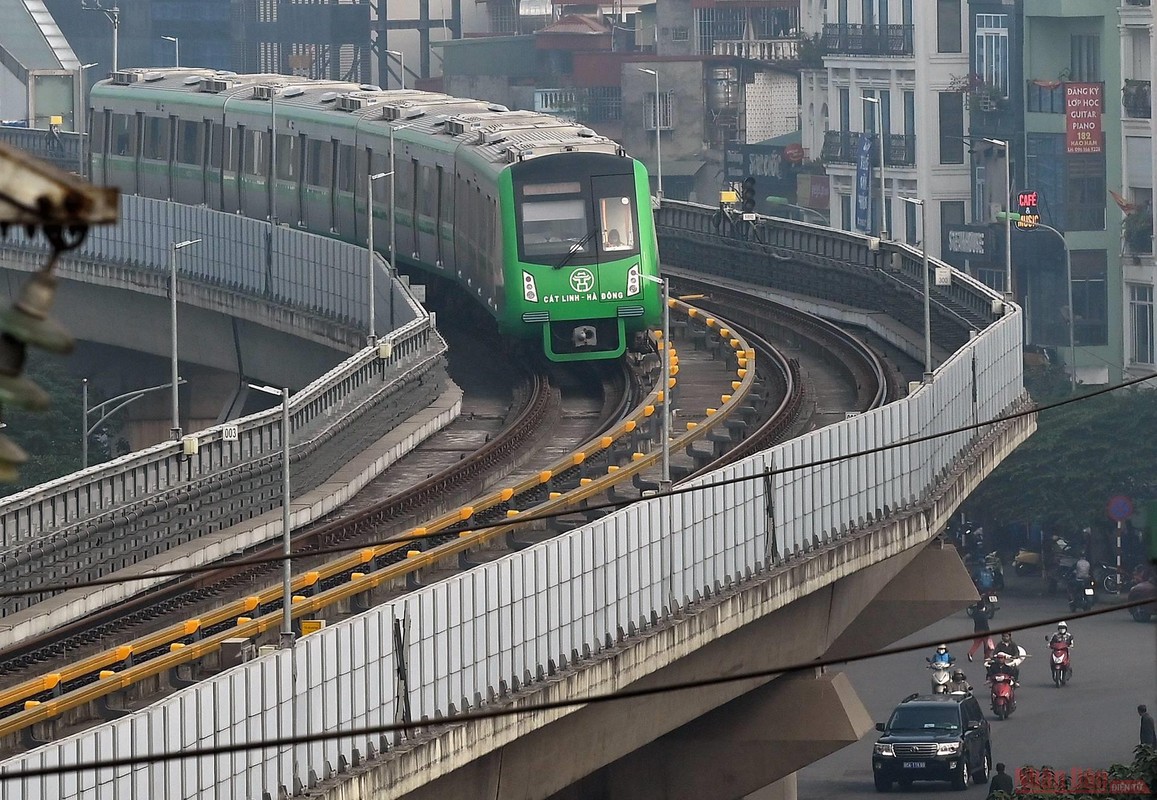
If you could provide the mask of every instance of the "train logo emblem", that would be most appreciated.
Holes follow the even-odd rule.
[[[592,272],[585,268],[578,268],[570,276],[569,281],[572,288],[575,292],[584,293],[591,291],[594,285],[594,276]]]

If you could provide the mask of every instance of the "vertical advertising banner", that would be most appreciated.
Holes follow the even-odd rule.
[[[865,132],[860,134],[859,142],[857,146],[855,188],[855,229],[864,232],[870,232],[871,226],[871,217],[870,213],[871,199],[872,147],[873,135]]]
[[[1065,83],[1065,112],[1066,152],[1070,154],[1102,154],[1102,133],[1101,118],[1103,103],[1103,85],[1099,83]]]

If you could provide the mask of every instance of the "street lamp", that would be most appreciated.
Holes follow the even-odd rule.
[[[1004,147],[1005,152],[1005,166],[1006,188],[1004,200],[1005,244],[1005,288],[1004,292],[1006,300],[1012,300],[1012,269],[1011,246],[1011,221],[1012,212],[1010,204],[1012,191],[1011,182],[1011,149],[1009,140],[1001,140],[987,137],[982,140],[993,145]]]
[[[405,91],[405,79],[404,58],[404,54],[402,51],[390,50],[383,51],[388,55],[394,56],[398,58],[400,65],[400,88]]]
[[[249,383],[249,388],[271,395],[280,397],[282,404],[282,470],[283,474],[282,491],[282,519],[283,567],[283,604],[282,627],[280,645],[282,649],[293,649],[295,637],[292,625],[291,547],[290,506],[290,448],[289,387],[280,388]]]
[[[396,221],[395,210],[396,202],[395,179],[395,132],[411,127],[414,123],[399,125],[389,125],[389,149],[390,169],[386,174],[389,178],[390,211],[389,215],[390,233],[389,261],[391,270],[396,270]]]
[[[885,164],[884,153],[884,131],[882,123],[882,104],[880,98],[865,95],[861,95],[862,100],[875,105],[876,133],[879,149],[881,203],[881,220],[880,235],[882,239],[888,239],[888,227],[884,168]]]
[[[927,212],[925,200],[906,197],[900,197],[902,201],[919,207],[921,215],[921,238],[923,284],[924,328],[924,368],[923,379],[926,384],[931,381],[933,370],[932,351],[930,333],[930,298],[927,220]]]
[[[372,346],[376,340],[375,315],[376,300],[375,289],[374,240],[373,196],[373,182],[384,177],[393,176],[392,172],[381,172],[369,175],[367,183],[367,239],[368,261],[368,287],[369,295],[368,344]]]
[[[118,45],[119,17],[120,9],[115,5],[109,9],[101,8],[99,4],[92,6],[86,6],[82,0],[82,10],[102,11],[112,24],[113,35],[112,72],[118,71]]]
[[[171,401],[172,421],[171,430],[174,440],[181,440],[181,429],[179,419],[179,410],[178,387],[180,381],[178,371],[177,314],[177,260],[176,255],[178,250],[199,243],[203,240],[199,238],[171,244],[170,261],[170,318],[171,336],[170,340],[171,350]]]
[[[778,196],[766,196],[765,201],[774,206],[782,206],[797,210],[804,213],[813,215],[818,219],[820,224],[824,226],[830,226],[830,222],[826,216],[817,210],[804,206],[790,202],[786,197]]]
[[[167,383],[133,391],[119,395],[90,408],[88,404],[89,381],[84,377],[82,384],[82,468],[88,468],[88,452],[89,438],[104,421],[121,409],[148,393],[167,389],[172,385]],[[105,413],[89,427],[88,419],[91,414],[114,403],[119,403]],[[183,385],[187,381],[182,378],[178,382]]]
[[[671,410],[670,395],[670,362],[671,358],[670,335],[670,303],[668,278],[649,275],[640,275],[644,280],[662,286],[663,314],[662,322],[663,330],[662,382],[663,390],[662,396],[663,412],[661,423],[662,451],[660,492],[668,492],[671,487],[670,460],[670,414]]]
[[[173,42],[175,46],[175,67],[179,68],[180,64],[179,41],[179,37],[162,35],[161,38],[167,41]]]
[[[636,68],[641,72],[654,76],[655,82],[654,118],[655,130],[657,175],[657,197],[661,200],[663,196],[661,150],[660,117],[659,75],[656,70],[645,68]]]
[[[1076,391],[1075,336],[1075,312],[1073,307],[1072,286],[1071,253],[1063,233],[1054,227],[1040,222],[1034,222],[1032,229],[1040,228],[1051,232],[1059,238],[1064,249],[1065,257],[1067,297],[1068,311],[1068,330],[1069,348],[1068,361],[1070,368],[1070,383],[1072,391]],[[1017,212],[1005,212],[999,215],[1009,225],[1014,221],[1020,221],[1021,215]]]

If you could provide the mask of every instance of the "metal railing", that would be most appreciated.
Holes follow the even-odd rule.
[[[712,55],[737,57],[747,59],[771,62],[794,62],[800,59],[800,43],[798,37],[766,40],[717,40],[712,43]]]
[[[825,162],[842,163],[855,163],[860,134],[856,131],[848,131],[828,130],[825,134],[822,152],[822,157]],[[896,134],[888,134],[885,138],[885,156],[886,166],[905,167],[916,166],[916,137],[912,135]],[[878,148],[874,145],[872,149],[873,166],[878,166]]]
[[[504,695],[577,660],[606,651],[626,633],[647,629],[700,598],[763,576],[770,567],[846,537],[930,496],[985,434],[966,431],[891,450],[872,450],[877,445],[937,434],[998,416],[1022,401],[1022,317],[1014,305],[1002,317],[991,310],[1001,296],[953,270],[954,290],[968,308],[989,309],[983,328],[936,370],[933,379],[907,398],[767,450],[689,484],[698,491],[642,501],[574,531],[420,589],[300,640],[296,648],[254,660],[179,692],[135,714],[41,747],[0,765],[5,770],[54,766],[50,775],[12,784],[26,796],[60,796],[69,782],[89,779],[55,771],[83,760],[327,732],[390,724],[407,712],[414,719],[439,719]],[[173,798],[202,796],[275,797],[327,779],[395,743],[385,736],[351,736],[174,763],[143,763],[122,768],[116,779]],[[918,250],[890,242],[877,252],[868,237],[776,220],[774,245],[747,244],[754,259],[764,247],[783,248],[773,270],[814,271],[813,263],[830,263],[870,277],[890,263],[910,278],[922,269]],[[665,237],[689,237],[708,246],[736,245],[711,231],[713,208],[666,202],[656,217]],[[173,738],[181,720],[201,720],[195,735]],[[403,694],[392,688],[402,666],[407,677]],[[389,631],[412,631],[399,648]],[[1022,435],[1032,422],[1023,419],[1016,430]],[[808,467],[844,453],[845,459]]]
[[[1122,104],[1126,118],[1139,119],[1150,119],[1152,115],[1151,81],[1125,79],[1122,94]]]
[[[823,27],[822,42],[828,55],[879,56],[911,56],[914,52],[914,26],[904,24],[874,25],[827,23]]]
[[[64,171],[84,175],[84,159],[85,135],[74,132],[45,129],[8,126],[0,126],[0,142],[19,149]]]

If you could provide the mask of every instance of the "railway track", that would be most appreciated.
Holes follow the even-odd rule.
[[[433,475],[404,492],[340,514],[295,536],[294,553],[304,554],[368,539],[379,542],[327,561],[320,554],[302,564],[293,585],[293,616],[337,619],[409,589],[442,572],[469,568],[477,560],[528,544],[516,531],[516,518],[530,513],[583,515],[582,507],[605,496],[619,497],[626,481],[644,489],[644,474],[658,460],[660,448],[643,444],[655,440],[659,425],[660,386],[628,410],[630,392],[623,388],[620,402],[605,402],[598,416],[608,429],[549,466],[380,544],[385,523],[422,514],[422,498],[438,498],[502,466],[538,429],[551,408],[549,381],[540,375],[528,378],[525,403],[505,431],[450,470]],[[257,639],[278,629],[282,604],[281,586],[271,586],[222,604],[220,595],[270,579],[280,564],[229,568],[177,583],[139,599],[140,607],[118,607],[120,620],[88,620],[84,630],[60,631],[0,654],[0,675],[24,678],[0,691],[0,740],[6,747],[34,744],[34,726],[66,715],[71,722],[120,713],[116,704],[133,702],[123,693],[137,691],[145,695],[173,688],[220,668],[220,648],[227,639]],[[697,475],[783,439],[798,425],[805,394],[797,363],[783,354],[760,330],[767,328],[767,310],[715,290],[709,302],[751,326],[740,328],[721,321],[708,310],[672,300],[673,308],[687,316],[687,328],[713,339],[715,351],[730,363],[728,384],[719,404],[673,439],[671,450],[692,453],[697,443],[711,442],[715,458],[696,457]],[[216,607],[65,665],[58,663],[84,647],[210,601]],[[871,360],[861,351],[852,372],[872,373]],[[842,358],[858,349],[844,337]],[[868,406],[887,397],[886,389],[874,392]],[[681,365],[672,346],[672,373],[677,376]],[[816,339],[840,340],[840,335],[828,330]]]

